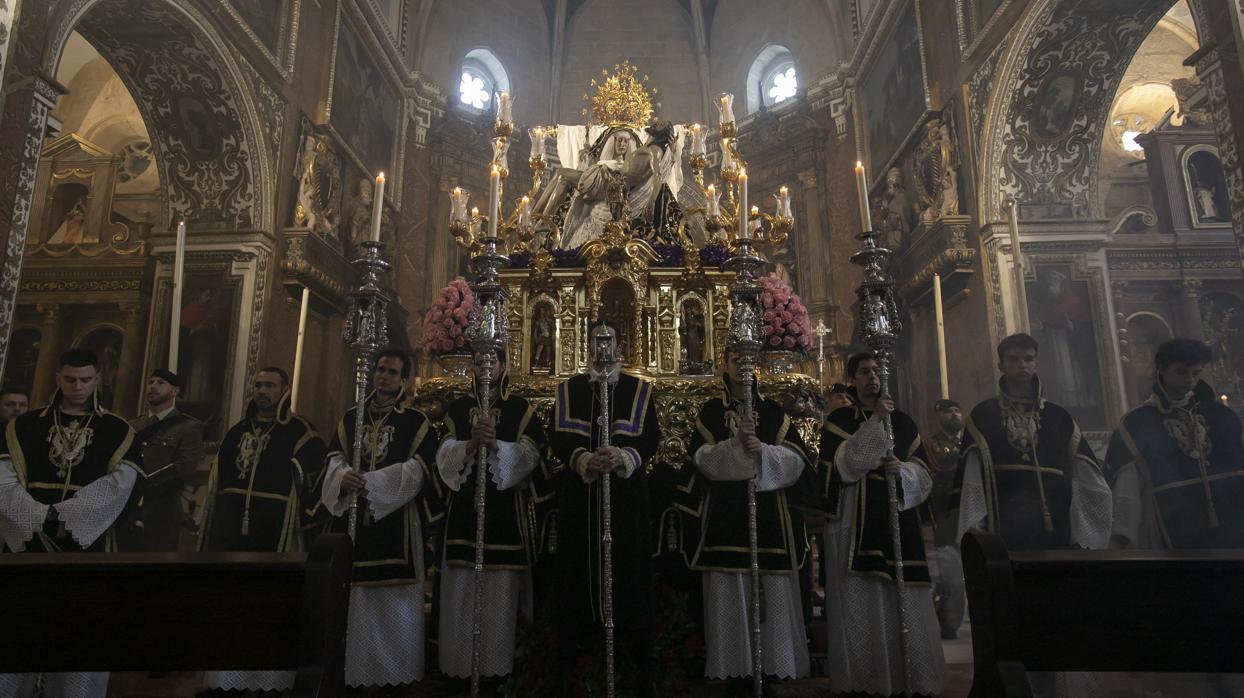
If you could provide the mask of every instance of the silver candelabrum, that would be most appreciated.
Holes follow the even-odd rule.
[[[485,234],[478,253],[469,260],[476,280],[471,286],[474,299],[467,331],[467,338],[472,347],[477,368],[477,420],[492,420],[493,397],[499,387],[493,384],[493,372],[499,360],[498,354],[504,350],[509,338],[506,326],[505,292],[499,280],[498,271],[509,259],[498,250],[500,238]],[[471,697],[478,697],[480,690],[482,637],[484,550],[487,468],[487,447],[481,443],[476,450],[475,484],[475,509],[476,513],[472,642],[471,673]]]
[[[851,257],[851,262],[863,268],[863,279],[856,292],[859,301],[858,330],[862,341],[870,348],[876,359],[880,384],[880,399],[888,399],[893,350],[901,325],[898,315],[894,280],[888,271],[892,251],[877,244],[877,231],[868,230],[856,236],[863,242],[863,247]],[[905,592],[905,575],[897,484],[894,475],[886,475],[892,549],[895,562],[896,606],[901,636],[900,649],[904,675],[904,695],[911,695],[910,646],[910,627],[903,600]],[[894,443],[892,422],[888,414],[884,420],[889,453],[893,453]]]
[[[361,243],[363,255],[352,263],[359,275],[359,285],[351,294],[351,301],[344,328],[344,339],[353,352],[355,371],[355,394],[356,410],[354,435],[351,457],[351,467],[356,472],[360,472],[366,397],[368,393],[372,368],[378,354],[388,342],[388,307],[391,300],[383,284],[383,276],[390,266],[383,258],[384,242],[369,240]],[[356,541],[358,514],[358,492],[351,496],[348,517],[348,532],[351,539]]]
[[[765,263],[754,251],[751,237],[739,236],[734,239],[736,254],[727,263],[737,276],[731,287],[731,313],[727,349],[735,353],[739,364],[742,381],[744,416],[751,419],[754,409],[753,398],[759,354],[764,342],[759,304],[760,288],[756,281],[758,269]],[[747,504],[749,547],[750,599],[750,634],[752,653],[752,670],[754,697],[759,698],[763,692],[763,656],[761,642],[762,596],[758,554],[758,532],[756,474],[748,481]]]

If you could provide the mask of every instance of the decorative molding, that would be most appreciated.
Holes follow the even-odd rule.
[[[282,2],[281,15],[279,19],[280,31],[277,40],[277,51],[281,56],[276,55],[273,48],[268,46],[254,31],[228,0],[219,0],[226,14],[233,20],[263,57],[267,59],[285,81],[291,80],[295,60],[302,0],[265,0],[269,2]],[[250,65],[250,60],[243,60],[245,64]]]

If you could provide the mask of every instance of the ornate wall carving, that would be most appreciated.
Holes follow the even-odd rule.
[[[998,183],[986,189],[987,219],[1003,218],[1002,203],[1011,196],[1024,203],[1026,209],[1046,218],[1088,218],[1097,215],[1097,164],[1106,116],[1117,87],[1135,51],[1171,4],[1171,0],[1050,0],[1030,14],[1019,28],[1018,44],[1013,45],[1003,81],[998,82],[996,116],[987,135],[985,181]]]
[[[263,224],[263,201],[255,175],[258,155],[246,133],[243,113],[235,83],[223,74],[218,55],[172,6],[162,3],[146,3],[135,6],[120,0],[102,0],[83,15],[79,29],[119,73],[135,97],[158,146],[161,176],[169,199],[169,220],[181,217],[246,229]]]

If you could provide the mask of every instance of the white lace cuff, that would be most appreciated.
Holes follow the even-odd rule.
[[[451,437],[444,440],[438,449],[436,457],[436,464],[442,479],[450,490],[457,492],[473,471],[474,459],[467,454],[467,442],[458,440]]]
[[[529,439],[520,438],[517,443],[498,441],[496,452],[489,452],[489,474],[497,489],[503,491],[512,488],[525,480],[539,463],[539,452]]]
[[[834,463],[845,483],[856,482],[869,472],[879,467],[882,459],[890,447],[890,442],[883,423],[878,419],[870,418],[862,424],[852,436],[840,445],[834,457]]]
[[[423,470],[418,460],[413,458],[404,462],[388,466],[374,471],[363,473],[368,506],[373,519],[378,521],[409,503],[420,491],[423,478]]]
[[[756,486],[757,491],[764,492],[783,489],[791,486],[797,481],[805,466],[805,460],[789,446],[762,444],[760,461]]]
[[[341,486],[344,475],[349,468],[343,454],[336,453],[329,457],[322,489],[321,501],[332,516],[341,516],[348,510],[351,497],[342,493]]]
[[[116,469],[88,484],[68,499],[54,505],[59,519],[76,542],[84,548],[89,547],[112,526],[125,507],[137,479],[137,471],[130,465],[121,463]]]
[[[10,459],[4,457],[0,462],[0,540],[13,552],[23,551],[27,542],[43,527],[49,506],[35,501],[18,481]]]
[[[716,481],[744,481],[750,479],[756,475],[757,462],[732,438],[731,438],[714,444],[701,446],[694,455],[695,466],[709,479]]]
[[[932,478],[925,468],[911,462],[903,462],[899,476],[902,494],[901,510],[905,511],[915,508],[927,498],[932,490]]]

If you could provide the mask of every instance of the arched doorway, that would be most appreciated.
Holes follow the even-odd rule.
[[[21,266],[7,265],[1,283],[19,290],[9,309],[0,307],[0,354],[11,359],[8,324],[25,319],[42,330],[35,389],[50,381],[56,356],[92,322],[112,323],[124,334],[113,406],[126,417],[138,412],[144,373],[167,363],[172,276],[173,231],[178,220],[188,221],[185,285],[217,284],[233,307],[217,309],[231,323],[215,350],[224,357],[225,371],[210,402],[212,413],[199,416],[225,424],[241,413],[246,377],[256,362],[272,248],[275,141],[255,98],[259,76],[231,52],[218,27],[195,4],[165,0],[137,4],[121,0],[79,0],[54,14],[43,53],[44,72],[52,76],[82,54],[102,59],[94,69],[119,84],[112,96],[128,103],[136,115],[113,121],[75,114],[71,121],[90,133],[62,133],[42,149],[29,224],[17,249],[26,248]],[[131,185],[149,179],[141,206]],[[89,109],[108,109],[107,94]],[[60,103],[72,105],[76,96],[71,92]],[[55,217],[63,230],[46,229]]]

